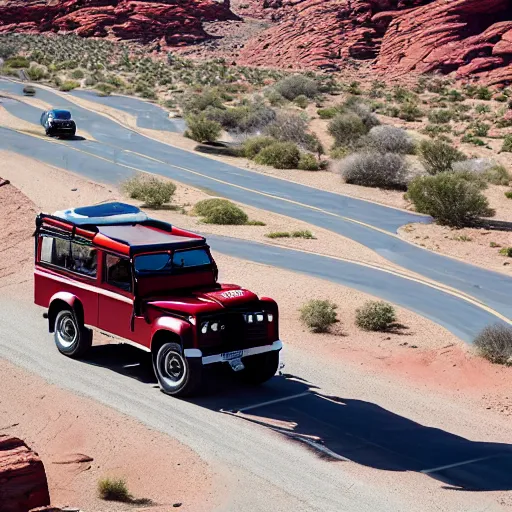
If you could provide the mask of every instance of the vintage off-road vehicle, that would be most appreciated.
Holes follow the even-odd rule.
[[[279,366],[279,353],[282,347],[278,329],[278,307],[274,299],[259,297],[240,286],[217,283],[218,271],[205,239],[198,235],[149,218],[136,207],[121,203],[109,203],[36,216],[35,238],[35,303],[46,308],[50,332],[54,333],[55,343],[62,354],[76,358],[83,356],[92,344],[92,327],[120,338],[152,354],[153,366],[162,390],[171,395],[188,395],[197,390],[201,380],[203,366],[215,363],[227,363],[244,382],[258,385],[273,377]]]

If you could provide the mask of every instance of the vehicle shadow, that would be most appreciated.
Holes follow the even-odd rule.
[[[56,136],[54,137],[60,139],[58,140],[73,141],[85,141],[87,140],[85,137],[76,135],[71,137],[63,136]]]
[[[296,376],[284,374],[275,377],[263,386],[256,388],[242,386],[229,368],[218,366],[206,372],[204,385],[200,395],[187,401],[202,407],[271,429],[291,441],[300,443],[328,461],[350,461],[376,469],[388,471],[412,471],[422,473],[443,483],[446,489],[474,491],[512,491],[512,446],[508,444],[473,441],[440,429],[423,425],[368,401],[322,394],[316,386]],[[94,346],[86,363],[102,366],[145,383],[157,386],[150,362],[150,357],[127,345]]]

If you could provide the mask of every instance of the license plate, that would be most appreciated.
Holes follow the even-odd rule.
[[[228,352],[226,353],[222,353],[221,356],[224,361],[228,361],[234,359],[241,358],[243,355],[243,350],[239,350],[239,351]]]

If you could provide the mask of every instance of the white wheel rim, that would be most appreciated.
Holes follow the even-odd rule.
[[[57,319],[56,331],[58,338],[60,344],[65,348],[69,348],[75,344],[77,340],[78,336],[78,332],[74,321],[70,314],[64,314]]]

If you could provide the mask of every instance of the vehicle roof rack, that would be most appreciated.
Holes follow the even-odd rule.
[[[69,222],[78,226],[93,226],[119,224],[131,224],[140,223],[149,220],[148,216],[137,207],[129,204],[118,202],[111,202],[95,205],[69,209],[55,212],[53,216]]]

